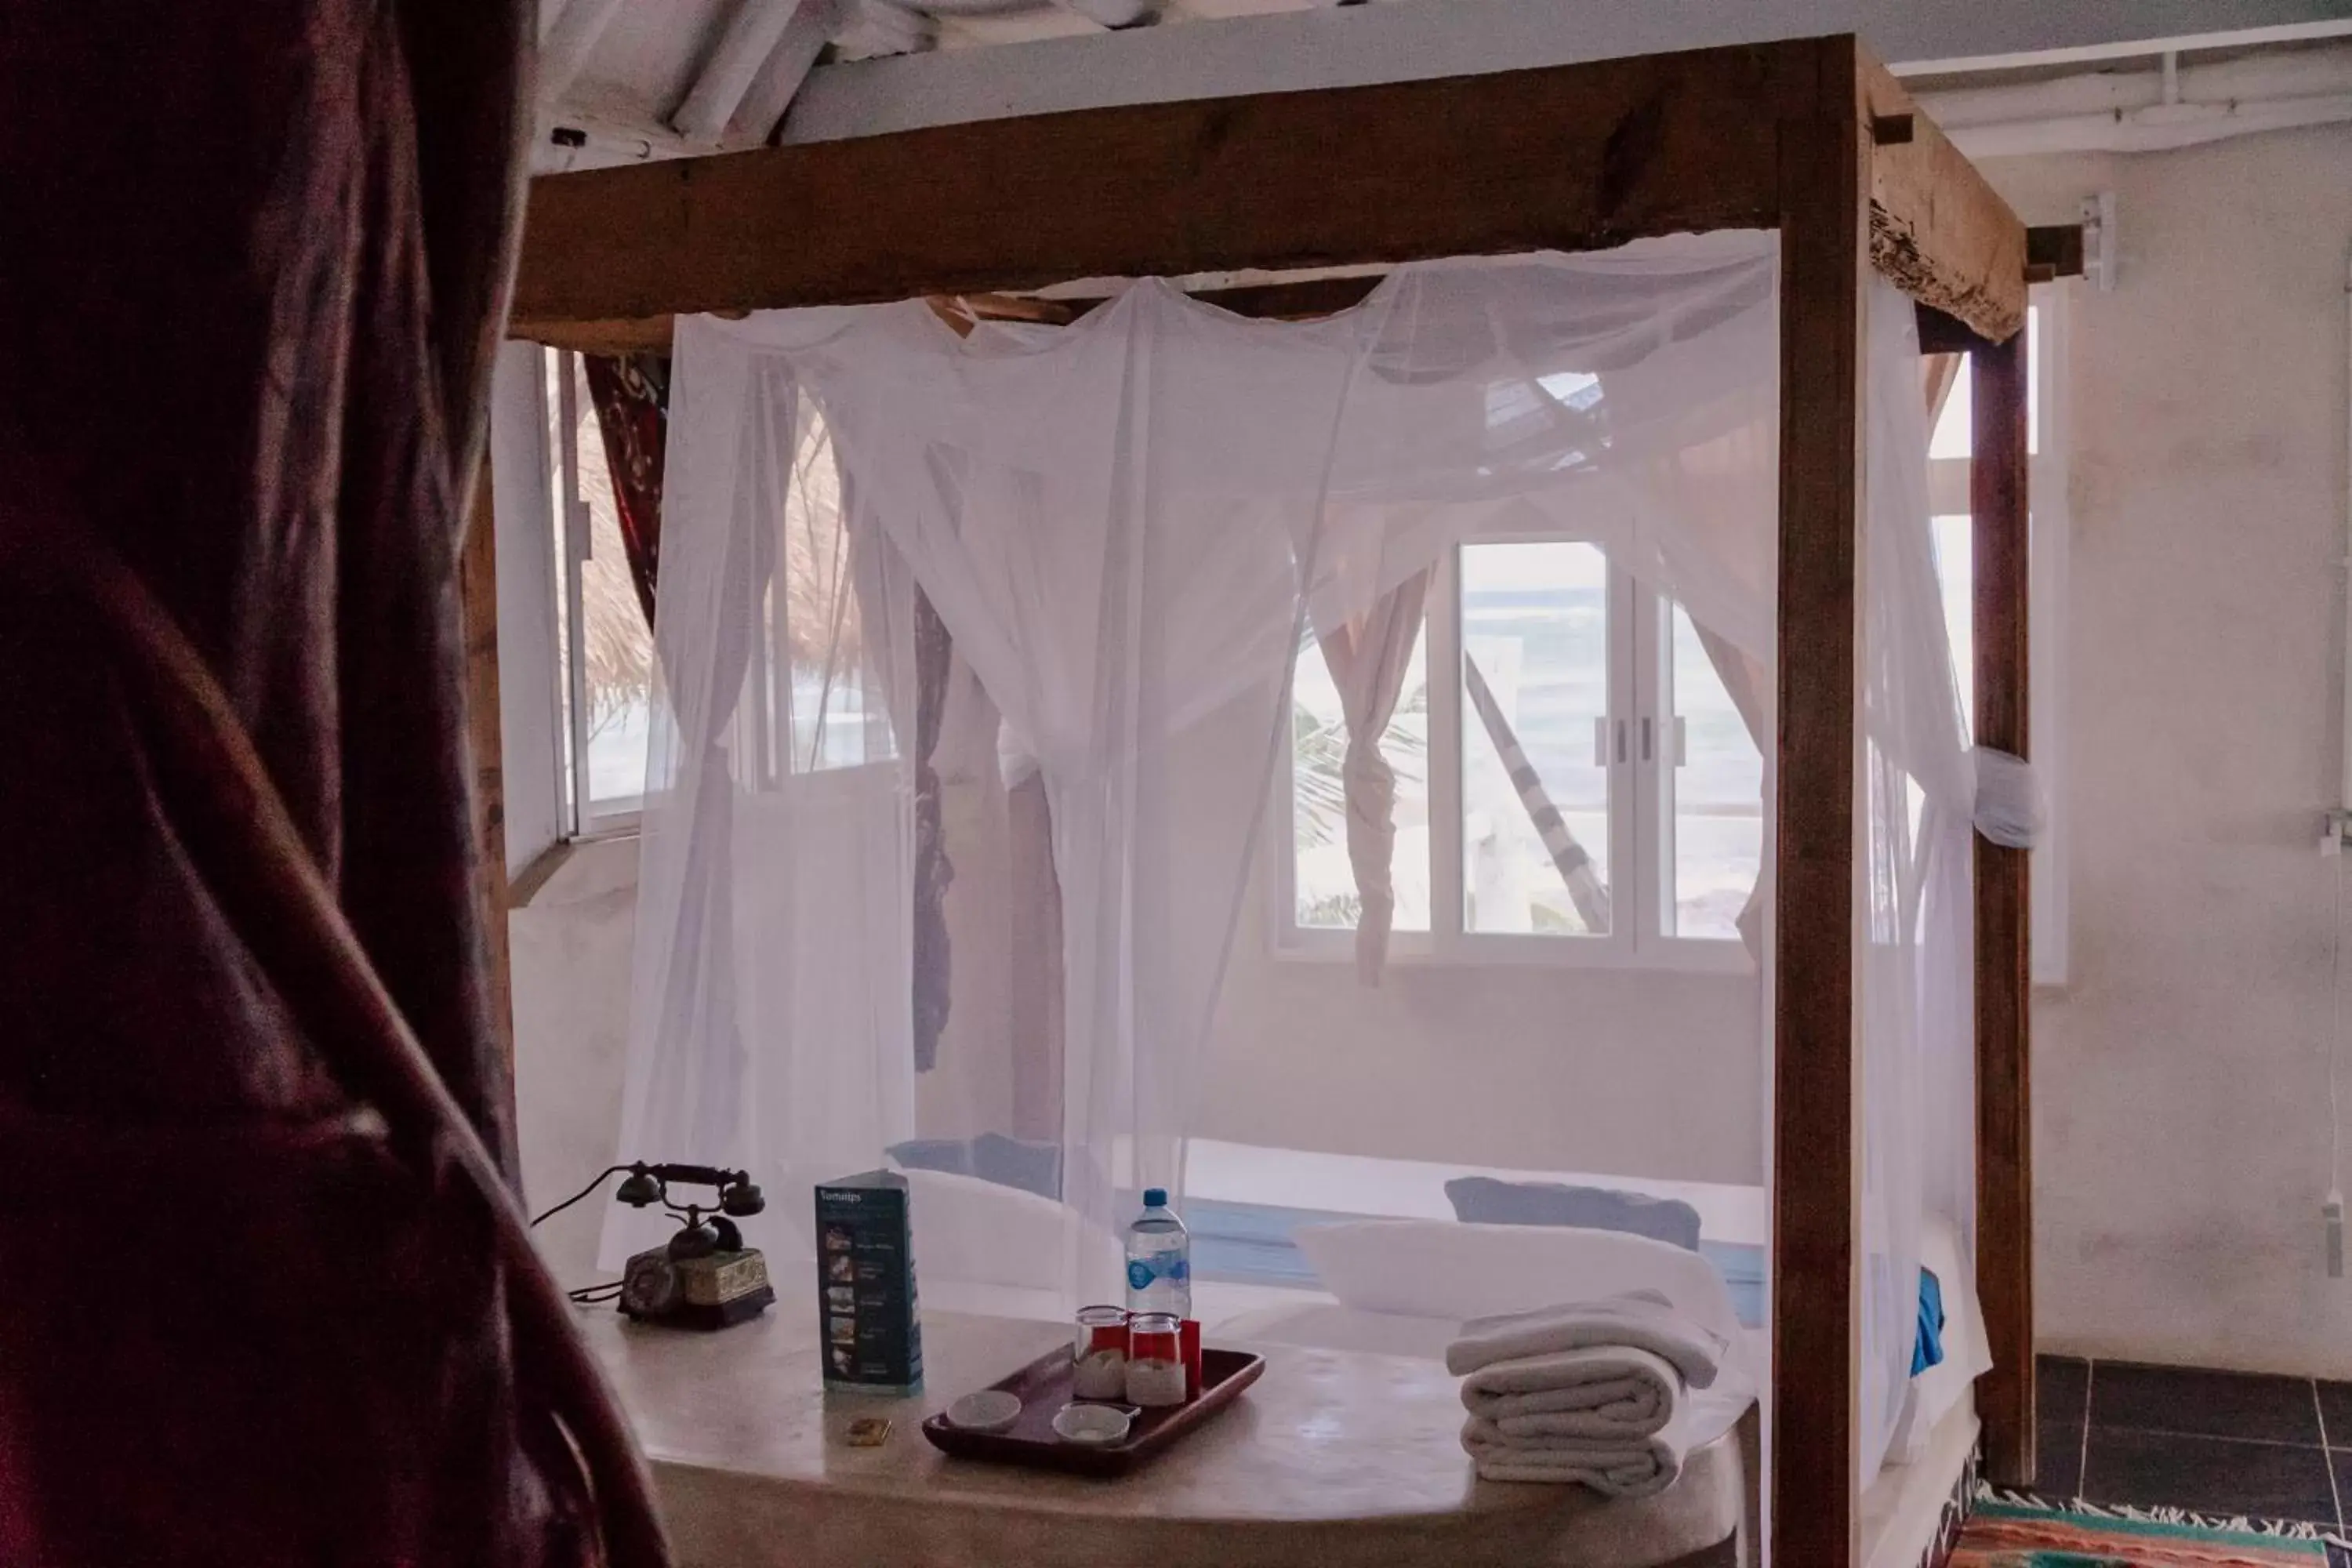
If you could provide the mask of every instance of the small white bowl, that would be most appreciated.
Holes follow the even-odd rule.
[[[1129,1433],[1131,1418],[1121,1409],[1102,1404],[1075,1403],[1064,1406],[1053,1418],[1052,1426],[1056,1434],[1068,1442],[1100,1447],[1122,1441]]]
[[[1010,1392],[995,1389],[984,1389],[962,1396],[952,1403],[946,1413],[949,1423],[961,1429],[985,1432],[1008,1431],[1016,1422],[1024,1406],[1020,1398]]]

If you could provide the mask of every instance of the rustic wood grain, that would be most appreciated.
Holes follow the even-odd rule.
[[[1996,1483],[2029,1484],[2035,1474],[2030,1062],[2030,854],[1975,839],[1978,1197],[1978,1287],[1994,1366],[1977,1384],[1987,1474]],[[2027,353],[2021,333],[2000,344],[1978,344],[1971,354],[1974,679],[1976,741],[2023,757],[2028,752],[2030,549]]]
[[[1174,275],[1608,246],[1644,235],[1776,223],[1772,145],[1754,121],[1801,46],[1770,45],[1696,51],[1450,79],[1117,108],[934,128],[892,135],[541,177],[532,182],[510,333],[540,340],[558,322],[625,321],[678,312],[885,300],[925,295],[1027,289],[1085,276]]]
[[[1865,121],[1908,118],[1913,131],[1908,140],[1869,146],[1872,261],[1914,298],[1954,315],[1987,339],[2003,341],[2024,326],[2027,240],[2023,226],[2003,200],[1882,66],[1864,53],[1859,59]]]
[[[1792,105],[1778,126],[1782,243],[1775,928],[1772,1537],[1777,1562],[1826,1566],[1854,1563],[1858,1524],[1856,1491],[1858,1086],[1854,1017],[1857,579],[1864,286],[1868,277],[1870,169],[1851,39],[1822,45],[1820,85],[1809,101]]]

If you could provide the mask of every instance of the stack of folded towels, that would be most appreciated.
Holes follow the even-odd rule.
[[[1680,1314],[1662,1294],[1646,1289],[1581,1303],[1469,1321],[1446,1351],[1448,1371],[1464,1377],[1462,1398],[1470,1415],[1461,1436],[1480,1477],[1491,1480],[1581,1484],[1612,1497],[1643,1497],[1663,1490],[1678,1478],[1688,1446],[1687,1391],[1710,1386],[1730,1348],[1720,1337]]]

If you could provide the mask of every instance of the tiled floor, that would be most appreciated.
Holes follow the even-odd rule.
[[[2201,1512],[2310,1521],[2340,1532],[2352,1498],[2352,1384],[2042,1356],[2039,1361],[2037,1493],[2103,1503],[2178,1507]]]

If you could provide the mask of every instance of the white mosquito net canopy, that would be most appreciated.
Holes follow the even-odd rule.
[[[979,321],[961,334],[924,302],[680,320],[677,331],[622,1156],[742,1164],[778,1198],[760,1240],[782,1257],[807,1245],[806,1184],[884,1165],[910,1171],[925,1302],[1045,1315],[1118,1293],[1118,1230],[1143,1187],[1205,1183],[1203,1064],[1293,736],[1293,656],[1316,642],[1349,665],[1356,725],[1378,736],[1432,571],[1467,537],[1573,536],[1687,614],[1764,760],[1774,752],[1778,238],[1735,232],[1568,255],[1402,266],[1350,310],[1302,323],[1244,320],[1147,279],[1067,326]],[[1855,890],[1866,1095],[1864,1466],[1874,1471],[1900,1415],[1915,1343],[1923,1215],[1971,1224],[1968,833],[1974,800],[1930,544],[1917,342],[1907,301],[1882,284],[1871,305],[1859,809],[1869,829]],[[1195,1239],[1200,1316],[1218,1278],[1274,1259],[1229,1305],[1263,1309],[1287,1288],[1343,1310],[1365,1304],[1364,1267],[1294,1228],[1301,1210],[1416,1214],[1270,1177],[1251,1192],[1233,1145],[1219,1144],[1225,1175]],[[1743,986],[1740,1070],[1677,1085],[1660,1120],[1743,1100],[1768,1149],[1769,763],[1759,889],[1713,984]],[[1345,773],[1349,847],[1368,909],[1387,898],[1392,780],[1356,745]],[[940,805],[942,775],[998,814],[992,837]],[[616,1210],[604,1238],[607,1267],[660,1233]],[[1530,796],[1536,831],[1572,879],[1571,836]],[[950,878],[970,940],[946,948],[939,909]],[[1330,1093],[1345,1101],[1353,1068],[1345,1039],[1328,1044]],[[1727,1238],[1754,1256],[1750,1294],[1766,1301],[1763,1233]],[[1548,1169],[1601,1171],[1566,1138]],[[1610,1063],[1563,1052],[1559,1074],[1606,1076]],[[1539,1235],[1506,1232],[1502,1272]],[[1337,1156],[1382,1152],[1375,1127]]]

